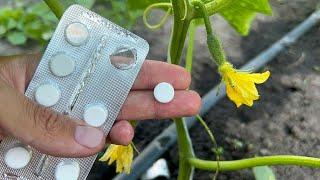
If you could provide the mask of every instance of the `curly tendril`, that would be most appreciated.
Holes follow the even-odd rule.
[[[146,26],[151,29],[157,29],[161,27],[164,24],[171,13],[172,9],[172,4],[170,3],[154,3],[156,4],[152,4],[146,8],[143,14],[143,21]],[[148,22],[148,17],[153,9],[157,9],[155,8],[167,8],[166,14],[165,14],[159,22],[159,23],[153,25]]]
[[[181,19],[181,20],[185,20],[187,16],[188,12],[188,6],[186,1],[183,1],[184,9],[184,15]]]

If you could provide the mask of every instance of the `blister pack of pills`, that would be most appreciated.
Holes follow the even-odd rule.
[[[31,82],[25,94],[29,98],[45,107],[49,107],[58,112],[79,120],[85,120],[87,124],[102,129],[107,135],[110,130],[137,76],[149,50],[149,46],[147,42],[141,38],[124,29],[83,7],[78,5],[73,5],[68,8],[61,19],[55,32],[46,50]],[[69,180],[86,179],[95,160],[96,156],[84,158],[61,158],[45,155],[14,138],[7,138],[0,143],[0,171],[1,179],[31,179],[46,179]]]

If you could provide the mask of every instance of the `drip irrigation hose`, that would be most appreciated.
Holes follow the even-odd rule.
[[[177,139],[176,128],[174,123],[173,123],[153,140],[134,160],[132,167],[131,174],[120,174],[115,177],[114,180],[132,180],[137,179],[157,160],[175,143]],[[295,28],[257,56],[246,64],[240,68],[243,70],[249,70],[256,71],[260,69],[265,65],[276,57],[280,52],[284,50],[289,46],[293,44],[304,34],[309,30],[320,22],[320,10],[317,10],[312,14],[305,20]],[[202,107],[200,112],[200,116],[206,114],[212,107],[216,105],[218,101],[225,97],[226,93],[225,90],[225,86],[221,86],[218,96],[217,94],[218,88],[217,86],[204,95],[202,99]],[[189,129],[197,122],[195,117],[186,117],[186,123]]]

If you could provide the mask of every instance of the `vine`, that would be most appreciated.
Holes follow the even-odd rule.
[[[226,57],[222,46],[219,39],[214,33],[209,17],[214,14],[221,13],[238,32],[244,35],[247,34],[252,20],[257,11],[266,14],[271,14],[271,9],[267,0],[261,1],[254,7],[241,7],[236,3],[241,3],[240,1],[224,0],[216,0],[207,2],[198,0],[173,0],[169,3],[163,2],[152,4],[145,9],[144,16],[144,21],[148,28],[155,29],[161,27],[172,12],[173,14],[173,26],[168,51],[168,62],[174,64],[179,65],[181,60],[182,53],[187,36],[189,32],[188,48],[187,51],[186,64],[185,68],[191,73],[192,67],[195,30],[197,25],[193,22],[199,18],[203,19],[207,34],[207,43],[210,53],[218,66],[228,66],[233,72],[232,65],[226,64]],[[176,126],[178,137],[179,159],[179,173],[178,180],[192,179],[194,168],[206,170],[227,171],[231,171],[255,167],[255,166],[278,165],[291,165],[304,166],[316,168],[320,168],[320,159],[311,157],[287,155],[280,155],[261,157],[257,157],[246,159],[230,161],[220,161],[218,152],[215,152],[217,161],[203,160],[195,157],[191,139],[184,118],[175,118],[174,121]],[[154,25],[149,25],[147,18],[153,8],[167,8],[166,13],[159,23]],[[59,19],[65,9],[58,0],[44,0]],[[216,149],[218,148],[213,135],[203,119],[199,116],[196,117],[205,128]],[[239,15],[240,20],[235,17],[231,17],[233,12],[242,8],[247,8],[245,13]]]

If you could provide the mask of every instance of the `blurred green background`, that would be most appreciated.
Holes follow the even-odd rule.
[[[0,38],[6,39],[11,45],[25,45],[29,41],[34,41],[38,42],[42,45],[45,45],[52,35],[58,22],[58,20],[43,1],[39,0],[15,0],[11,1],[0,1]],[[92,8],[96,12],[125,28],[131,29],[135,23],[137,18],[143,13],[137,6],[129,6],[133,1],[131,3],[127,0],[119,0],[115,1],[109,0],[67,0],[65,1],[61,1],[66,7],[75,3],[80,4],[88,8]]]

